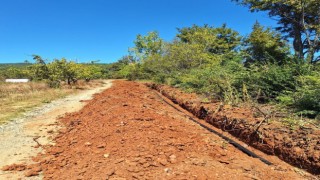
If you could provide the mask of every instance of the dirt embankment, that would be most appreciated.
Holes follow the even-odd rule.
[[[65,126],[54,139],[55,145],[45,146],[45,154],[40,154],[34,159],[37,163],[26,168],[30,170],[26,175],[36,175],[41,171],[45,179],[310,179],[315,178],[277,159],[272,159],[274,166],[269,166],[257,159],[248,156],[232,146],[216,135],[209,132],[188,119],[184,114],[165,103],[152,91],[144,85],[139,83],[126,81],[114,81],[112,87],[97,95],[81,110],[76,113],[69,114],[58,120]]]
[[[199,118],[203,119],[214,126],[228,132],[244,142],[268,154],[277,156],[287,162],[300,168],[304,168],[310,172],[319,175],[320,173],[320,131],[318,128],[311,125],[307,125],[295,129],[291,129],[284,125],[278,122],[268,122],[259,112],[255,112],[251,109],[233,107],[216,103],[203,103],[197,95],[185,93],[175,88],[163,85],[148,84],[148,86],[160,92],[165,96],[185,109],[192,113]]]

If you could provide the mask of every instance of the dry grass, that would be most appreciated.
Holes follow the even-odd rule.
[[[87,83],[80,81],[77,85],[71,86],[64,85],[59,89],[53,89],[48,87],[46,83],[42,82],[15,83],[0,83],[0,124],[10,120],[11,119],[17,117],[23,113],[31,109],[44,103],[48,103],[53,100],[58,99],[70,94],[75,93],[83,89],[87,89],[101,85],[101,81],[94,81]]]

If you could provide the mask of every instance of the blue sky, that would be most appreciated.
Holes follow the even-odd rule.
[[[186,27],[195,24],[200,25],[207,24],[215,26],[219,26],[225,23],[230,27],[238,31],[243,35],[250,33],[253,24],[257,19],[262,25],[269,26],[275,26],[276,21],[271,20],[265,13],[250,13],[246,7],[239,6],[229,0],[0,0],[0,63],[19,62],[32,59],[31,54],[37,54],[47,59],[59,58],[64,57],[68,59],[77,59],[81,62],[87,62],[98,59],[102,62],[114,62],[127,53],[128,48],[133,46],[133,42],[137,34],[145,34],[150,31],[157,30],[162,38],[166,40],[172,40],[177,32],[176,28]]]

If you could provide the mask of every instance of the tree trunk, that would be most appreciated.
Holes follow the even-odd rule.
[[[302,59],[304,58],[303,51],[303,43],[302,41],[300,28],[295,28],[294,31],[294,35],[293,46],[295,51],[295,55],[298,59]]]

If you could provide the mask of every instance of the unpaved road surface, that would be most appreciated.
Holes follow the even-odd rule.
[[[23,116],[8,123],[0,126],[0,167],[16,163],[32,163],[30,157],[34,156],[43,151],[42,145],[53,144],[52,137],[56,135],[60,127],[57,118],[67,113],[78,111],[86,104],[83,101],[91,99],[93,94],[98,93],[107,88],[111,87],[111,81],[105,81],[103,86],[88,90],[84,90],[75,95],[71,95],[65,98],[57,100],[39,107],[27,113]],[[0,179],[15,179],[23,177],[23,172],[18,173],[18,172],[13,173],[0,171]]]
[[[43,147],[45,152],[33,158],[35,162],[27,167],[26,175],[36,175],[40,173],[36,178],[53,179],[317,179],[312,176],[285,163],[274,157],[264,155],[259,151],[254,152],[271,161],[275,165],[269,166],[259,160],[248,156],[219,137],[209,132],[188,119],[185,115],[167,104],[145,85],[134,82],[124,81],[113,81],[112,87],[95,96],[87,105],[78,112],[69,114],[57,121],[63,126],[53,140],[55,144]]]

